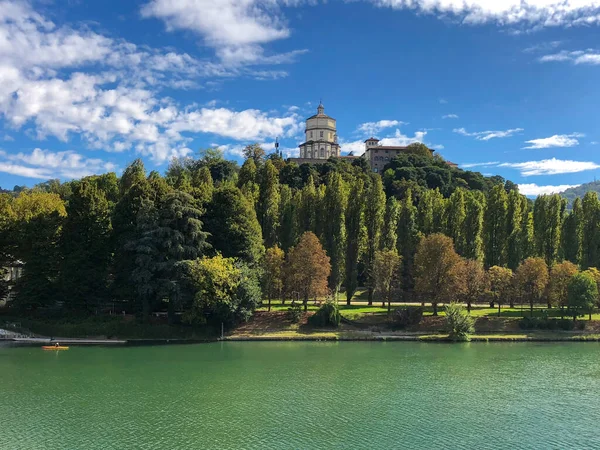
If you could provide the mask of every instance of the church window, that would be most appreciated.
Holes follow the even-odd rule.
[[[324,133],[322,130],[320,133],[320,137],[322,138],[324,134]]]
[[[324,157],[325,155],[325,153],[324,148],[321,148],[321,157]]]
[[[314,137],[313,136],[313,132],[311,130],[310,134],[310,138]]]

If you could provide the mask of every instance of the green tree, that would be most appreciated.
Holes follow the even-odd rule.
[[[507,204],[507,265],[511,270],[515,270],[523,259],[522,239],[523,235],[521,228],[523,224],[523,211],[522,202],[527,200],[519,194],[517,190],[511,190],[508,195]]]
[[[358,268],[361,245],[361,239],[363,226],[364,212],[364,182],[360,179],[356,179],[353,183],[350,191],[346,217],[346,247],[345,254],[346,258],[345,265],[345,277],[346,299],[347,305],[351,305],[351,300],[355,293],[358,286]]]
[[[422,239],[418,245],[415,257],[415,290],[420,296],[423,302],[430,301],[433,307],[433,315],[437,317],[437,307],[440,302],[448,303],[456,299],[459,294],[465,289],[461,257],[455,252],[451,238],[439,233],[435,233]]]
[[[141,159],[136,159],[124,170],[123,174],[119,180],[119,187],[120,195],[122,196],[134,185],[146,179],[146,173],[144,165]]]
[[[473,318],[466,312],[461,304],[453,302],[445,306],[445,319],[449,332],[449,339],[456,341],[470,341],[469,335],[475,331]]]
[[[409,190],[406,197],[401,202],[397,233],[398,238],[397,240],[398,252],[402,258],[402,284],[406,290],[412,290],[414,283],[413,277],[414,255],[420,239],[420,235],[417,228],[416,217],[416,209],[413,205],[412,200],[411,191]]]
[[[257,143],[246,146],[243,150],[243,155],[246,160],[251,159],[254,161],[257,166],[261,166],[264,161],[266,156],[265,150]]]
[[[467,245],[464,230],[466,216],[465,193],[463,189],[459,188],[458,187],[450,197],[447,203],[446,216],[446,234],[452,238],[457,252],[461,255],[465,254]]]
[[[400,205],[396,198],[391,196],[387,198],[381,242],[381,250],[387,250],[397,248],[398,234],[398,222],[400,214]]]
[[[582,212],[581,202],[579,198],[576,198],[573,204],[572,211],[565,218],[562,225],[561,236],[561,243],[562,257],[567,260],[575,264],[578,264],[580,260],[581,248],[581,234]]]
[[[99,190],[95,184],[89,182],[84,179],[73,185],[73,192],[67,207],[67,216],[63,227],[61,245],[63,255],[60,280],[63,296],[72,309],[91,311],[101,306],[108,298],[107,284],[112,252],[110,211],[104,192]]]
[[[256,205],[259,199],[260,187],[259,189],[257,170],[254,159],[248,157],[241,168],[238,177],[238,181],[237,185],[245,196],[250,200],[253,205]]]
[[[559,306],[562,310],[567,306],[568,298],[568,286],[571,279],[578,271],[577,266],[568,261],[564,261],[551,267],[549,276],[548,293],[548,299],[549,307],[554,306]]]
[[[257,206],[257,214],[265,242],[267,246],[276,245],[279,225],[279,210],[280,198],[278,172],[272,162],[268,160],[261,169],[260,178],[260,187],[259,198]]]
[[[370,181],[365,190],[365,204],[364,217],[367,239],[365,257],[365,269],[367,277],[368,300],[368,304],[372,306],[374,286],[373,269],[375,253],[379,247],[379,243],[384,216],[386,200],[380,176],[372,174]]]
[[[578,316],[588,312],[589,318],[591,321],[591,315],[598,298],[598,291],[596,282],[592,276],[589,273],[584,272],[573,275],[568,286],[568,305],[569,311],[575,321]]]
[[[317,196],[315,185],[311,175],[301,191],[301,201],[300,208],[298,208],[298,213],[297,222],[299,226],[299,231],[302,233],[309,231],[316,232]]]
[[[297,243],[298,237],[298,224],[296,220],[297,216],[297,212],[300,206],[300,191],[293,191],[288,185],[282,184],[280,187],[280,201],[279,212],[280,216],[279,221],[280,225],[279,230],[279,241],[281,244],[283,250],[286,251]]]
[[[586,193],[582,201],[581,247],[582,249],[581,262],[582,268],[596,267],[600,265],[600,234],[598,231],[600,227],[600,201],[596,193],[591,191]]]
[[[206,205],[211,200],[214,187],[213,180],[210,171],[207,167],[201,167],[193,171],[191,183],[192,187],[192,195],[202,206]]]
[[[550,266],[557,260],[560,246],[560,234],[562,214],[565,204],[558,194],[538,196],[534,204],[534,232],[536,248],[536,254],[545,259],[547,265]]]
[[[466,205],[465,203],[466,214],[463,226],[464,243],[465,243],[463,254],[465,258],[483,261],[483,227],[484,205],[485,199],[483,196],[479,197],[468,191],[466,197]]]
[[[375,289],[381,297],[383,307],[387,301],[389,315],[391,311],[391,301],[397,294],[401,285],[401,262],[402,258],[394,248],[390,250],[385,250],[377,251],[375,255],[374,268]]]
[[[254,209],[248,199],[234,186],[224,184],[214,192],[212,200],[207,206],[205,217],[206,229],[209,234],[208,240],[214,249],[225,257],[239,258],[251,265],[258,263],[264,252],[261,228],[256,217]]]
[[[489,284],[488,278],[481,261],[465,259],[462,266],[464,281],[464,290],[463,295],[467,305],[467,312],[471,312],[472,303],[478,302],[482,297],[484,293],[488,290]]]
[[[344,277],[345,269],[346,230],[345,221],[345,214],[347,199],[347,188],[340,174],[336,172],[331,172],[328,176],[327,185],[323,203],[325,212],[327,210],[327,219],[325,223],[323,236],[324,246],[325,250],[330,258],[331,270],[331,274],[329,280],[329,287],[333,292],[336,299]]]
[[[507,194],[502,185],[495,185],[488,194],[487,205],[484,215],[484,230],[485,256],[486,266],[493,266],[495,265],[504,266],[506,262],[506,246],[507,238],[506,234],[507,212]]]
[[[266,250],[262,266],[262,282],[263,292],[267,295],[268,301],[268,311],[271,311],[271,299],[276,296],[280,297],[283,289],[283,267],[285,255],[283,251],[279,247],[275,246]]]

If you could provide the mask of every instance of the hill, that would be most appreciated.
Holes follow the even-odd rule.
[[[568,209],[571,209],[573,203],[576,197],[582,198],[587,192],[592,191],[600,194],[600,181],[591,181],[593,182],[586,183],[576,187],[570,188],[559,194],[568,200]]]

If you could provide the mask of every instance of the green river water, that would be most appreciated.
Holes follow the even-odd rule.
[[[40,348],[0,346],[0,449],[289,449],[335,448],[340,449],[438,449],[553,449],[600,448],[600,347],[597,343],[427,344],[400,342],[379,343],[228,342],[184,346],[93,348],[74,347],[64,352],[44,352]]]

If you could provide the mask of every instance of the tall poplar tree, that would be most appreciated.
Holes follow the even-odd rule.
[[[411,192],[409,189],[405,198],[401,201],[397,235],[398,235],[397,244],[398,253],[402,259],[402,284],[405,290],[412,290],[414,283],[413,278],[414,255],[420,238],[416,222],[416,209],[413,204]]]
[[[519,265],[523,258],[522,240],[523,234],[521,228],[523,224],[523,215],[522,201],[524,200],[517,190],[511,190],[508,195],[507,204],[507,266],[514,271]]]
[[[464,232],[464,222],[466,217],[465,196],[464,190],[461,188],[457,188],[452,194],[449,199],[446,206],[446,234],[453,239],[455,249],[459,255],[464,256],[466,248],[466,242]]]
[[[243,164],[238,175],[238,179],[237,186],[242,192],[252,203],[254,207],[259,199],[259,191],[260,191],[256,164],[254,159],[250,157]]]
[[[346,186],[341,176],[338,172],[331,172],[328,176],[326,189],[323,201],[323,208],[327,213],[327,217],[324,223],[323,239],[325,250],[330,259],[331,267],[331,273],[329,279],[329,287],[337,298],[344,276],[346,235],[345,214],[347,199]]]
[[[388,250],[397,248],[398,234],[398,223],[400,212],[400,204],[393,195],[387,198],[381,242],[380,242],[381,250]]]
[[[573,204],[572,211],[566,215],[562,225],[561,236],[561,250],[562,258],[575,264],[579,264],[581,248],[581,234],[582,212],[581,200],[577,197]]]
[[[257,214],[262,231],[263,237],[267,246],[270,247],[277,243],[277,233],[279,226],[279,207],[280,197],[278,172],[271,160],[267,160],[261,169],[260,176],[260,190],[257,208]]]
[[[300,198],[300,191],[293,191],[288,185],[282,184],[280,187],[280,201],[279,212],[280,216],[279,220],[280,226],[278,230],[279,239],[282,249],[286,252],[293,246],[296,244],[298,237],[298,230],[297,215],[298,205]]]
[[[496,265],[503,266],[506,264],[506,245],[507,195],[503,185],[497,184],[489,191],[484,219],[485,262],[488,267]]]
[[[598,232],[600,225],[600,202],[597,193],[590,191],[585,194],[582,203],[581,245],[582,249],[581,264],[582,268],[597,267],[600,263],[600,233]]]
[[[380,176],[374,174],[370,176],[370,181],[366,188],[365,203],[365,213],[364,213],[367,238],[365,257],[365,267],[367,279],[368,299],[368,304],[372,306],[374,289],[373,266],[375,257],[375,253],[379,247],[379,243],[383,224],[386,200],[381,178]]]
[[[364,184],[362,179],[356,179],[353,183],[350,191],[346,216],[346,249],[345,254],[346,258],[345,265],[345,277],[346,299],[347,305],[351,305],[351,300],[358,287],[358,264],[361,245],[361,231],[363,227],[364,197]]]
[[[301,201],[298,210],[298,215],[297,222],[299,226],[299,232],[303,233],[307,231],[315,232],[316,228],[317,199],[317,195],[313,177],[311,174],[301,191]]]
[[[471,192],[467,192],[465,208],[466,212],[463,228],[464,240],[465,246],[463,250],[465,258],[481,261],[483,261],[483,224],[484,206],[485,198],[482,196],[477,196]]]

